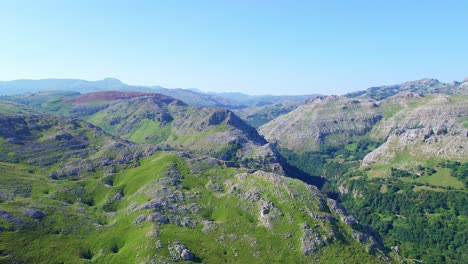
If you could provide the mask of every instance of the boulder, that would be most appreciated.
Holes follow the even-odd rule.
[[[172,257],[174,261],[189,260],[193,259],[195,257],[194,256],[190,250],[184,245],[179,241],[175,241],[169,244],[171,245],[168,247],[170,254]]]

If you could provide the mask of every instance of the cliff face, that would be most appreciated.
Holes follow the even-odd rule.
[[[326,96],[315,98],[307,101],[296,109],[285,115],[281,116],[259,128],[259,132],[270,142],[277,142],[280,146],[297,152],[301,152],[313,150],[319,150],[321,145],[335,146],[339,146],[344,144],[353,137],[359,137],[364,135],[371,130],[374,125],[382,118],[381,110],[374,100],[353,99],[337,96]]]
[[[383,107],[388,110],[387,114],[388,116],[372,129],[370,135],[377,140],[385,140],[384,144],[366,156],[363,160],[364,164],[385,163],[393,161],[396,157],[398,153],[405,153],[414,159],[423,159],[432,158],[465,160],[467,156],[468,142],[468,119],[468,97],[460,95],[455,96],[441,95],[443,94],[423,96],[415,93],[405,93],[392,97],[382,102]]]

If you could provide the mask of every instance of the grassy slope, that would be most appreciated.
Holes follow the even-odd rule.
[[[40,169],[21,164],[0,163],[2,185],[6,190],[27,184],[31,195],[15,196],[16,199],[0,202],[0,209],[14,213],[30,224],[20,230],[0,232],[0,261],[21,260],[30,263],[80,263],[88,261],[99,263],[131,263],[148,262],[152,259],[160,260],[169,258],[168,245],[170,241],[180,240],[196,255],[198,260],[208,263],[232,262],[241,263],[306,263],[320,258],[322,262],[333,263],[345,262],[350,263],[376,263],[376,259],[365,253],[361,245],[354,242],[348,243],[349,239],[337,240],[317,254],[304,258],[299,251],[300,223],[307,223],[313,227],[313,221],[303,212],[292,208],[315,207],[306,196],[305,185],[295,180],[285,179],[289,186],[300,193],[300,199],[290,199],[284,190],[279,191],[275,186],[261,178],[253,176],[241,180],[233,176],[237,171],[231,168],[215,167],[205,167],[201,173],[195,175],[191,174],[187,163],[174,153],[161,152],[141,161],[141,166],[112,175],[112,186],[103,184],[109,180],[102,177],[102,172],[98,171],[90,176],[77,181],[62,180],[56,181],[50,180]],[[135,212],[132,208],[151,199],[152,183],[165,176],[164,172],[174,164],[183,177],[182,182],[185,193],[195,194],[195,202],[204,208],[201,214],[190,214],[192,218],[200,220],[210,220],[215,226],[208,231],[203,231],[203,225],[199,224],[193,228],[183,227],[172,224],[157,225],[156,223],[144,221],[138,224],[134,224],[136,217],[142,214],[151,213],[150,209]],[[260,225],[258,218],[258,208],[247,201],[224,192],[215,192],[206,187],[209,181],[217,178],[220,182],[228,180],[242,184],[248,189],[255,187],[264,189],[262,197],[268,198],[286,215],[295,220],[291,223],[284,218],[274,221],[275,228],[270,230]],[[21,216],[21,211],[27,207],[39,208],[48,215],[40,221]],[[125,198],[113,203],[109,202],[116,193],[123,193]],[[347,227],[337,225],[345,236],[349,236]],[[163,249],[156,249],[156,240],[161,240],[164,245]],[[106,211],[117,211],[115,215],[107,212],[102,208],[111,208]],[[286,233],[292,233],[292,238],[286,239]],[[0,220],[0,224],[8,228],[4,220]]]

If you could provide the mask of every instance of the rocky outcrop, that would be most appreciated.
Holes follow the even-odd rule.
[[[265,227],[269,228],[273,228],[273,223],[272,223],[275,218],[279,216],[283,216],[283,215],[280,210],[276,207],[274,205],[272,202],[261,200],[259,203],[259,211],[260,211],[258,219]]]
[[[302,233],[300,241],[301,241],[301,251],[303,255],[307,255],[316,253],[317,251],[323,247],[331,242],[332,238],[332,237],[327,236],[323,236],[323,235],[307,225],[301,225],[301,231]]]
[[[202,211],[203,207],[196,203],[195,200],[196,194],[191,192],[184,192],[184,186],[180,183],[183,178],[177,169],[177,165],[173,164],[164,173],[166,176],[155,181],[148,185],[147,189],[139,191],[141,194],[149,196],[153,198],[131,211],[142,211],[150,209],[152,211],[146,217],[142,216],[138,216],[134,222],[139,223],[145,220],[151,222],[162,224],[174,224],[178,226],[193,228],[199,224],[198,220],[195,219],[194,215],[198,214]]]
[[[338,215],[339,215],[340,219],[347,225],[354,228],[358,227],[358,222],[354,216],[348,214],[345,208],[335,200],[329,198],[327,201],[329,207],[332,212]]]
[[[171,255],[174,261],[188,261],[194,258],[194,256],[190,250],[184,245],[183,245],[181,241],[172,241],[168,247],[170,255]]]

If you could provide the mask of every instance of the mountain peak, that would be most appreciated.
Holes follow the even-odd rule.
[[[108,77],[102,80],[102,81],[107,83],[122,84],[123,84],[119,79],[112,77]]]

